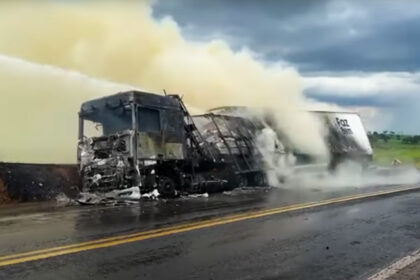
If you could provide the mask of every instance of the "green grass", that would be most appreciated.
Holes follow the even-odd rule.
[[[408,164],[412,164],[419,168],[420,168],[420,144],[404,144],[400,141],[395,139],[391,139],[385,144],[381,139],[376,143],[372,144],[374,156],[374,162],[381,165],[391,165],[393,159],[399,159],[404,165]]]

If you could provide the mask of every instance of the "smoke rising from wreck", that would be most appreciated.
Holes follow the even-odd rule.
[[[80,104],[87,98],[98,97],[118,91],[133,88],[128,86],[95,79],[79,73],[65,70],[59,68],[31,63],[23,60],[0,55],[0,90],[3,100],[0,104],[0,117],[2,125],[0,132],[1,141],[0,160],[23,162],[31,161],[44,162],[72,162],[75,156],[77,121],[77,114]]]
[[[301,83],[299,75],[294,69],[281,66],[267,66],[253,58],[249,51],[244,50],[235,52],[223,41],[214,41],[203,43],[189,41],[184,38],[178,25],[169,17],[159,21],[153,19],[150,5],[145,2],[121,2],[117,4],[77,1],[72,3],[9,1],[0,4],[0,54],[16,57],[36,64],[26,64],[20,60],[3,57],[0,61],[0,81],[3,99],[1,111],[2,125],[2,150],[1,161],[75,162],[77,112],[80,102],[117,91],[137,87],[159,92],[165,89],[170,92],[181,94],[189,105],[205,110],[216,106],[237,105],[274,108],[278,125],[294,145],[302,151],[318,155],[326,155],[327,150],[321,134],[320,125],[312,116],[300,110],[305,102],[301,94]],[[70,71],[75,71],[85,74],[80,75]],[[41,65],[55,66],[49,68]]]
[[[344,163],[334,172],[321,172],[315,168],[312,171],[307,169],[299,171],[295,169],[294,174],[289,174],[288,181],[280,187],[286,188],[308,190],[336,189],[349,187],[360,188],[371,186],[399,185],[402,184],[412,184],[420,182],[420,174],[416,168],[412,166],[403,166],[392,168],[375,168],[362,170],[360,164],[349,161]]]

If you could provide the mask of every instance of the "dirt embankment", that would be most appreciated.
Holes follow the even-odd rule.
[[[0,205],[5,204],[11,203],[12,201],[12,200],[9,195],[8,192],[7,188],[2,179],[0,177]]]
[[[75,165],[53,164],[33,164],[11,163],[0,162],[0,204],[9,203],[13,201],[19,202],[34,201],[39,201],[53,199],[60,193],[64,193],[68,196],[72,197],[77,194],[78,176],[77,168]]]

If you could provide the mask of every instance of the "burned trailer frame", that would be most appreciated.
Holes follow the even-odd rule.
[[[203,140],[208,145],[212,152],[216,157],[218,161],[226,162],[233,168],[236,185],[241,186],[266,186],[267,182],[264,169],[264,161],[257,148],[255,141],[257,136],[265,126],[261,122],[238,116],[233,116],[221,114],[208,113],[206,114],[192,116],[202,136]]]
[[[145,92],[131,91],[117,94],[86,102],[82,104],[79,114],[79,142],[77,155],[81,178],[81,190],[89,192],[108,192],[118,189],[123,190],[137,185],[142,193],[157,189],[162,196],[173,196],[180,193],[213,192],[232,188],[236,182],[236,177],[232,175],[234,169],[230,163],[216,157],[208,144],[202,137],[186,107],[179,96],[175,95],[164,96]],[[87,135],[92,132],[99,131],[98,135]]]
[[[329,160],[328,165],[330,170],[334,170],[342,163],[348,161],[359,163],[363,167],[367,167],[372,161],[373,155],[373,151],[371,146],[364,126],[361,118],[358,113],[354,112],[324,111],[308,111],[323,124],[326,130],[325,141],[328,146],[329,152]],[[293,145],[280,131],[276,130],[278,137],[287,149],[293,152],[296,165],[301,165],[317,163],[317,159],[315,156],[301,152],[293,147]],[[210,112],[235,116],[242,116],[246,118],[253,115],[253,109],[248,107],[238,106],[226,106],[215,108],[210,110]],[[271,115],[270,109],[266,109],[263,118],[269,126],[274,122],[270,121]]]

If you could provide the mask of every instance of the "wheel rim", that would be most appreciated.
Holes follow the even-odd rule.
[[[256,175],[255,173],[254,180],[255,184],[258,186],[264,186],[265,184],[265,179],[263,175],[264,174],[257,173]]]
[[[239,187],[244,187],[248,185],[248,181],[246,177],[242,176],[240,176],[239,179]]]
[[[167,177],[161,177],[158,188],[161,195],[166,196],[174,196],[175,194],[175,184],[171,178]]]

